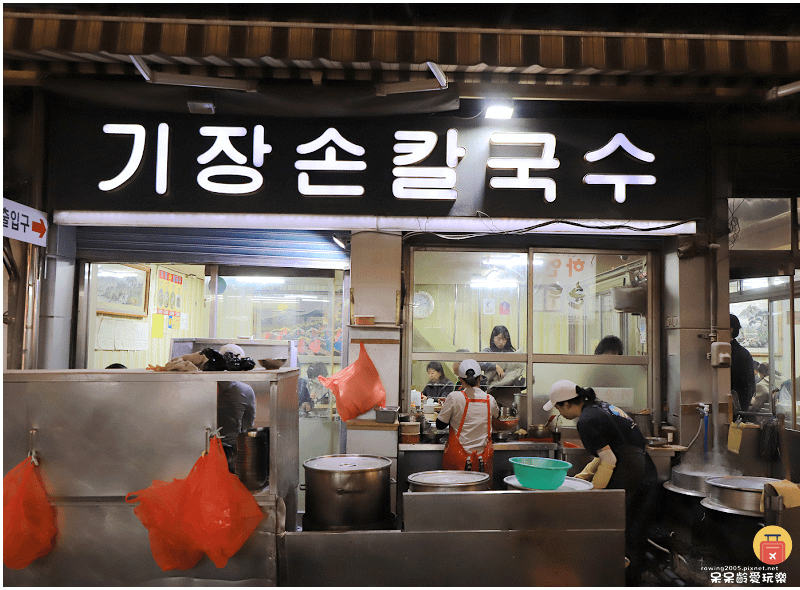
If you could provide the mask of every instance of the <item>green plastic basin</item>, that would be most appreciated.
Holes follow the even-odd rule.
[[[568,471],[573,465],[568,462],[554,459],[539,457],[512,457],[508,460],[513,464],[514,474],[521,485],[530,489],[549,490],[555,490],[564,483]]]

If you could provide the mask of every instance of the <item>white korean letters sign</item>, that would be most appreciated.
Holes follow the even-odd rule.
[[[3,236],[20,241],[46,247],[47,243],[47,215],[40,211],[4,198],[3,211]]]
[[[54,122],[48,150],[61,156],[49,162],[47,195],[53,209],[73,210],[377,215],[386,216],[479,216],[516,218],[670,220],[692,219],[706,215],[710,149],[702,128],[659,121],[604,119],[530,119],[496,123],[478,118],[434,117],[291,119],[250,116],[207,118],[72,107],[51,113]]]

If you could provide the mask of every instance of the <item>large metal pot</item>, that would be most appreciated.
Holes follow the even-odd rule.
[[[467,471],[439,470],[414,473],[408,476],[409,488],[411,492],[444,492],[467,491],[487,491],[491,482],[490,474],[486,473]]]
[[[781,481],[773,478],[742,476],[725,476],[723,477],[711,477],[706,480],[710,490],[708,498],[710,502],[703,504],[710,508],[737,514],[763,515],[760,509],[760,503],[765,484]]]
[[[671,471],[671,480],[664,483],[664,487],[671,491],[686,495],[698,497],[707,497],[710,493],[710,487],[706,481],[708,478],[718,476],[738,476],[742,473],[736,470],[710,465],[703,465],[701,466],[688,464],[673,467]]]
[[[303,464],[305,475],[305,516],[320,527],[356,527],[391,519],[390,488],[390,472],[391,460],[380,456],[351,454],[353,455],[330,455],[317,457],[306,460]]]

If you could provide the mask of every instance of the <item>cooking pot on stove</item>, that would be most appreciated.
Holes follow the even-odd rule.
[[[390,472],[391,460],[385,457],[370,455],[343,454],[316,457],[304,461],[305,480],[304,489],[306,493],[305,499],[306,517],[320,527],[355,527],[388,520],[392,517],[390,499]]]
[[[725,512],[726,507],[732,513],[750,513],[756,515],[761,515],[760,504],[765,483],[779,482],[781,480],[763,477],[739,476],[723,476],[719,477],[710,477],[706,480],[710,491],[708,498],[709,502],[703,505]]]
[[[413,473],[407,477],[410,492],[445,492],[468,491],[484,491],[489,489],[491,479],[489,473],[449,470],[439,470]]]
[[[710,485],[705,481],[709,478],[719,476],[740,476],[742,472],[732,469],[710,465],[697,465],[687,464],[673,467],[671,471],[671,480],[664,483],[664,487],[671,491],[686,495],[698,497],[705,497],[709,495],[710,491]]]

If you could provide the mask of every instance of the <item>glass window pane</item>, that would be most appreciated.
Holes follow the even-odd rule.
[[[730,228],[729,245],[731,250],[791,250],[791,242],[790,200],[786,198],[736,198],[728,200],[728,211]]]
[[[730,313],[738,317],[741,327],[737,340],[743,347],[747,348],[755,360],[762,362],[768,356],[769,328],[769,303],[767,299],[759,299],[743,302],[730,304]]]
[[[779,395],[779,399],[783,401],[795,400],[796,416],[796,420],[795,429],[800,422],[800,407],[797,406],[797,383],[795,377],[789,369],[785,374],[785,379],[781,382]],[[794,326],[795,348],[795,368],[800,367],[800,342],[797,341],[800,334],[800,321],[798,321],[798,310],[800,310],[800,299],[795,298],[794,302],[795,310]],[[790,415],[787,420],[788,425],[792,423]],[[800,279],[796,272],[795,283]]]
[[[338,271],[334,277],[230,276],[219,276],[218,292],[217,338],[243,339],[247,338],[297,341],[300,378],[306,378],[310,368],[315,375],[331,375],[341,369],[342,327],[342,273]],[[318,400],[317,406],[328,401]],[[321,398],[325,391],[319,391]]]
[[[549,400],[549,391],[552,384],[562,379],[570,379],[582,387],[593,387],[599,398],[619,406],[627,412],[633,413],[648,409],[647,386],[647,365],[612,365],[536,363],[533,367],[535,381],[532,387],[531,399],[533,423],[543,423],[551,412],[546,412],[541,408]]]
[[[786,415],[788,425],[791,425],[791,383],[789,379],[791,372],[791,342],[790,301],[786,299],[773,302],[770,318],[771,322],[771,354],[766,357],[753,355],[755,360],[763,364],[756,375],[756,394],[762,391],[772,393],[777,389],[776,412]]]
[[[458,387],[458,380],[455,373],[455,369],[453,365],[458,365],[458,361],[454,362],[450,361],[412,361],[412,373],[411,388],[418,391],[429,397],[444,397]]]
[[[647,353],[646,333],[647,285],[646,255],[565,254],[537,253],[533,255],[533,313],[530,324],[534,335],[533,354],[571,354],[592,355],[603,337],[615,336],[622,340],[624,355],[642,355]]]
[[[421,251],[414,254],[414,282],[412,308],[412,321],[413,329],[412,344],[414,352],[438,351],[445,352],[478,352],[490,347],[490,337],[495,326],[501,325],[506,327],[510,338],[507,345],[520,352],[525,350],[527,335],[527,254],[520,253],[441,252]]]

